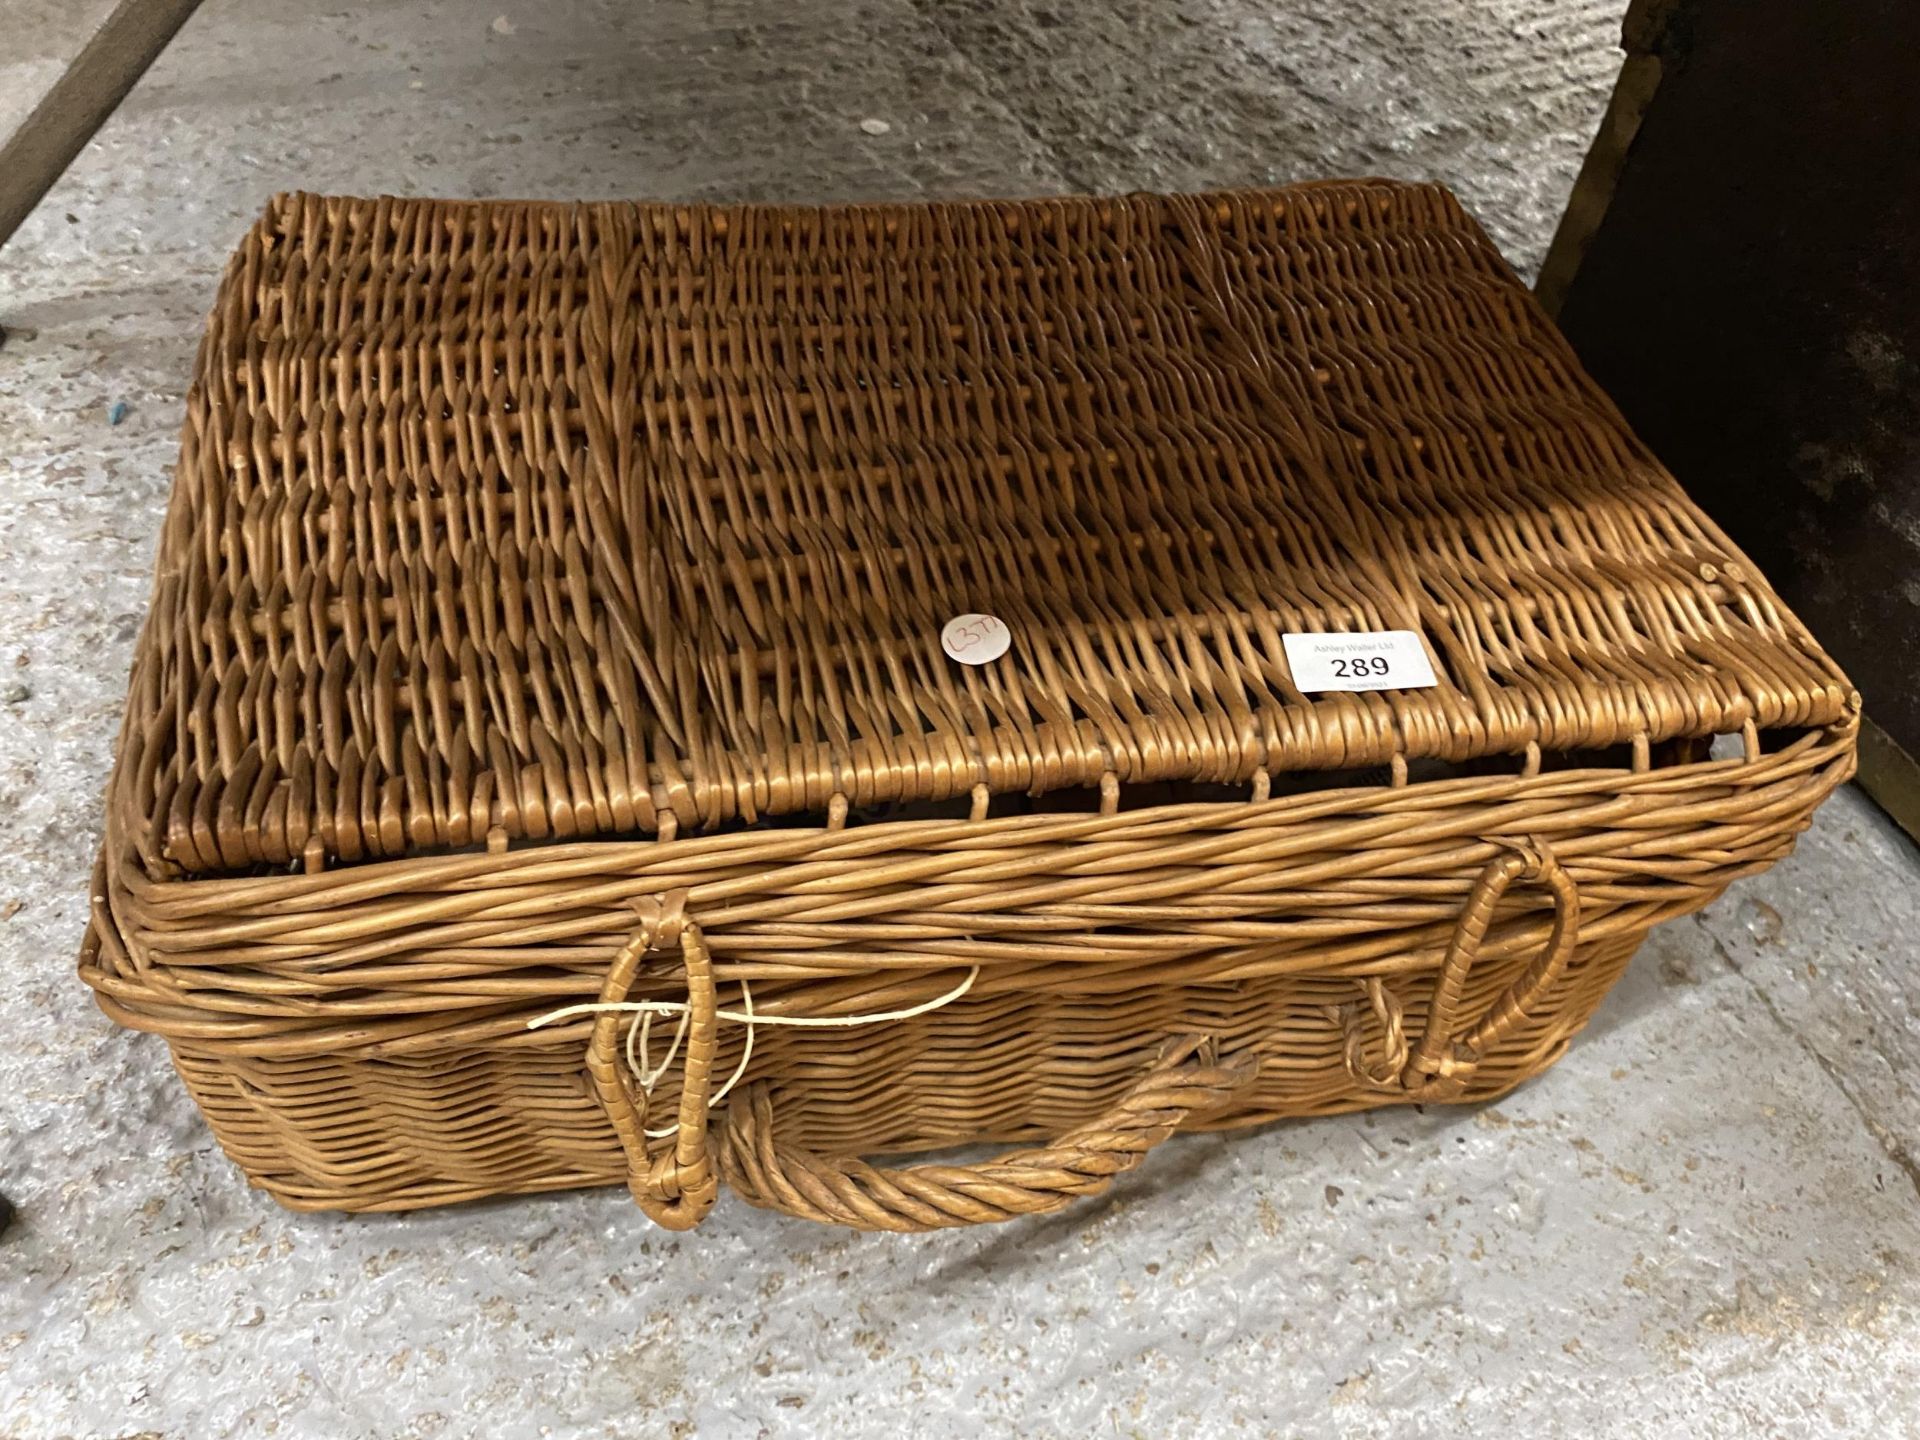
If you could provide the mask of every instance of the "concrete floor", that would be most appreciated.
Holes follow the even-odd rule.
[[[1178,1142],[1105,1201],[1052,1220],[910,1241],[821,1231],[725,1202],[693,1238],[657,1232],[612,1191],[395,1218],[292,1217],[248,1190],[214,1147],[152,1041],[111,1030],[72,976],[106,769],[199,322],[230,244],[272,190],[791,199],[1175,188],[1343,173],[1433,175],[1454,183],[1523,270],[1536,265],[1611,81],[1619,0],[1367,0],[1339,6],[1223,0],[728,3],[428,3],[322,11],[295,0],[211,0],[0,260],[0,625],[0,1171],[23,1216],[0,1246],[0,1435],[59,1436],[1032,1435],[1912,1435],[1920,1412],[1920,1034],[1908,972],[1920,926],[1916,851],[1857,793],[1835,799],[1790,862],[1657,936],[1562,1066],[1500,1106],[1476,1112],[1399,1112]],[[2,91],[55,50],[57,5],[0,0]]]

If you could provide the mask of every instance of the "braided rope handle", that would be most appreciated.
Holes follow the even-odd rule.
[[[1523,840],[1495,839],[1502,852],[1487,863],[1471,887],[1449,942],[1417,1046],[1407,1038],[1401,1001],[1379,977],[1365,980],[1366,1001],[1334,1012],[1345,1029],[1345,1064],[1356,1081],[1376,1089],[1400,1089],[1416,1100],[1445,1100],[1461,1093],[1485,1054],[1526,1016],[1539,997],[1560,978],[1576,948],[1581,918],[1579,889],[1542,838],[1529,836]],[[1502,897],[1518,880],[1540,884],[1549,892],[1554,910],[1553,926],[1545,946],[1530,964],[1471,1025],[1455,1030],[1455,1018],[1468,976]],[[1384,1043],[1379,1060],[1368,1058],[1360,1015],[1370,1008],[1381,1026]]]
[[[1229,1065],[1220,1064],[1213,1040],[1188,1035],[1168,1042],[1143,1077],[1105,1113],[1043,1147],[1018,1150],[981,1164],[880,1168],[852,1158],[824,1158],[776,1138],[769,1086],[756,1082],[733,1100],[719,1137],[721,1169],[731,1187],[751,1204],[802,1218],[866,1230],[910,1233],[1000,1221],[1061,1210],[1077,1199],[1105,1192],[1115,1176],[1130,1171],[1192,1116],[1221,1108],[1245,1091],[1257,1076],[1258,1060],[1248,1055]]]
[[[629,1190],[644,1213],[666,1229],[687,1230],[697,1226],[713,1206],[719,1185],[707,1140],[713,1057],[716,1049],[717,995],[710,955],[699,925],[685,914],[685,889],[635,902],[643,921],[611,965],[600,998],[603,1005],[623,1002],[644,956],[679,946],[686,973],[689,1005],[685,1065],[676,1132],[671,1146],[657,1156],[650,1155],[646,1133],[646,1097],[635,1098],[621,1050],[622,1015],[606,1011],[597,1016],[585,1060],[592,1084],[620,1140],[627,1161]]]

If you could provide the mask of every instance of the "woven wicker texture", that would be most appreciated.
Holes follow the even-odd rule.
[[[310,842],[346,861],[476,844],[496,822],[514,839],[653,831],[669,807],[682,827],[885,802],[1159,780],[1242,782],[1269,773],[1578,748],[1836,719],[1846,687],[1628,434],[1471,220],[1438,188],[1366,184],[1269,195],[800,211],[432,204],[288,199],[272,209],[236,256],[204,345],[116,803],[144,861],[206,874],[301,859]],[[1282,632],[1403,628],[1423,634],[1445,684],[1430,690],[1307,700],[1291,687]],[[999,615],[1015,634],[1008,661],[964,670],[940,651],[942,623],[965,611]]]
[[[753,1202],[871,1229],[925,1229],[1051,1209],[1103,1187],[1177,1128],[1499,1092],[1554,1060],[1651,926],[1777,859],[1850,765],[1858,696],[1771,591],[1633,439],[1476,227],[1443,189],[1372,182],[1209,196],[823,209],[458,204],[289,197],[273,205],[233,259],[203,346],[117,769],[83,972],[117,1019],[161,1033],[228,1152],[289,1205],[378,1209],[621,1179],[662,1224],[696,1224],[724,1181]],[[1280,644],[1286,632],[1416,631],[1441,682],[1431,689],[1302,695]],[[569,1004],[676,1006],[686,1033],[656,1075],[629,1063],[629,1012],[528,1020]],[[968,668],[942,654],[941,626],[965,611],[999,615],[1014,637],[1006,658]],[[990,1138],[1027,1146],[988,1165],[880,1169],[855,1157]]]

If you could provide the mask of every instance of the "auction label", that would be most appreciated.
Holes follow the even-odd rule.
[[[1417,632],[1402,631],[1340,633],[1287,633],[1281,637],[1295,686],[1303,693],[1432,688],[1439,683]]]

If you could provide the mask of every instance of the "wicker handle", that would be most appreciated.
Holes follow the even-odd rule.
[[[685,965],[689,1008],[684,1075],[676,1130],[671,1147],[655,1157],[649,1154],[645,1131],[646,1101],[636,1101],[621,1054],[620,1035],[625,1017],[615,1011],[597,1015],[587,1054],[587,1068],[595,1090],[619,1138],[627,1159],[629,1190],[650,1219],[670,1230],[688,1230],[698,1225],[712,1207],[717,1193],[717,1179],[707,1141],[708,1107],[716,1042],[716,990],[710,956],[699,925],[685,914],[686,890],[638,902],[642,924],[611,965],[600,999],[604,1005],[623,1002],[643,956],[678,945]]]
[[[1001,1221],[1060,1210],[1079,1198],[1103,1193],[1115,1176],[1131,1170],[1191,1116],[1220,1108],[1245,1090],[1256,1077],[1258,1061],[1249,1056],[1223,1066],[1212,1040],[1190,1035],[1168,1042],[1141,1079],[1105,1113],[1041,1148],[1020,1150],[974,1165],[924,1165],[894,1170],[872,1166],[858,1159],[820,1157],[776,1138],[769,1090],[764,1082],[752,1085],[732,1102],[720,1137],[721,1165],[730,1186],[750,1203],[802,1218],[872,1231],[916,1232]]]
[[[1366,982],[1368,1000],[1385,1034],[1385,1054],[1378,1063],[1367,1060],[1360,1025],[1361,1006],[1349,1007],[1341,1016],[1346,1029],[1346,1066],[1358,1081],[1376,1088],[1398,1088],[1420,1099],[1446,1099],[1460,1093],[1486,1053],[1523,1019],[1539,996],[1559,978],[1576,948],[1581,917],[1579,890],[1544,840],[1532,836],[1522,840],[1495,840],[1503,851],[1484,867],[1468,894],[1448,946],[1418,1045],[1408,1051],[1399,999],[1377,978]],[[1555,920],[1546,945],[1521,975],[1470,1025],[1456,1029],[1456,1016],[1468,976],[1501,898],[1516,880],[1542,884],[1552,899]]]

